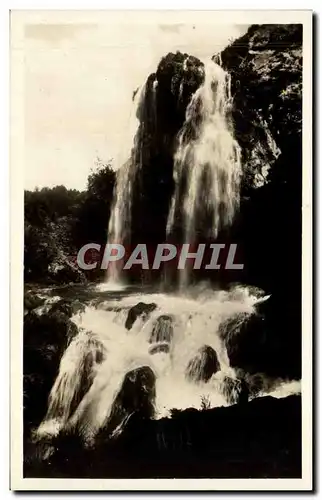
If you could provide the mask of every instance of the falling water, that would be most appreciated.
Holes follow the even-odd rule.
[[[38,431],[38,435],[58,433],[62,428],[77,427],[85,440],[90,441],[107,422],[111,413],[114,401],[127,372],[141,366],[147,366],[151,368],[156,377],[155,419],[165,416],[174,408],[201,407],[204,397],[212,407],[227,405],[221,386],[224,377],[236,378],[234,372],[230,367],[226,352],[217,332],[220,322],[237,312],[252,312],[253,306],[257,299],[249,294],[246,288],[232,292],[204,292],[198,299],[160,294],[141,296],[127,296],[120,301],[114,300],[101,303],[99,308],[87,307],[84,313],[72,318],[80,330],[77,336],[71,341],[62,358],[58,375],[50,395],[47,414]],[[219,369],[207,383],[198,379],[198,373],[193,373],[194,379],[186,375],[189,363],[203,346],[208,346],[215,351],[220,365]],[[126,319],[130,307],[143,300],[158,305],[148,318],[138,318],[128,331],[125,327]],[[154,327],[160,317],[170,319],[172,332],[169,337],[169,323],[165,325],[161,331],[161,338],[155,338]],[[165,344],[165,339],[169,348],[165,351],[159,347]]]
[[[214,62],[210,61],[205,64],[205,79],[203,85],[195,92],[187,109],[185,122],[179,134],[174,166],[175,190],[167,224],[167,235],[171,235],[178,219],[183,231],[181,243],[195,243],[200,236],[215,239],[220,229],[231,224],[239,202],[239,187],[241,171],[240,149],[237,142],[234,138],[231,117],[231,107],[232,103],[230,75]],[[189,277],[187,268],[181,275],[181,284],[186,285]]]
[[[100,303],[98,307],[88,306],[84,312],[71,318],[79,327],[79,332],[70,343],[62,358],[58,375],[50,394],[47,415],[35,434],[39,437],[56,435],[63,429],[76,429],[86,443],[93,444],[99,431],[108,426],[115,408],[115,403],[128,373],[143,367],[155,375],[155,395],[152,399],[155,419],[171,415],[171,409],[196,408],[226,406],[237,402],[240,388],[237,374],[230,366],[226,351],[218,330],[221,322],[238,313],[252,314],[255,303],[266,298],[259,298],[245,287],[237,287],[229,292],[205,290],[195,296],[183,297],[159,294],[128,296],[120,300],[115,299]],[[156,304],[155,309],[146,317],[138,317],[128,330],[125,326],[130,308],[142,301]],[[216,365],[208,377],[202,378],[203,364],[198,362],[199,354],[204,348],[216,353]],[[276,397],[282,397],[290,393],[300,392],[300,384],[283,384],[276,391]],[[145,385],[135,388],[131,397],[137,398],[136,391],[145,393]],[[155,327],[163,319],[162,327],[157,334]]]
[[[116,185],[114,191],[114,196],[111,214],[109,223],[107,243],[116,243],[123,244],[127,242],[130,236],[131,222],[132,196],[133,183],[136,170],[135,160],[136,156],[135,149],[141,146],[136,138],[137,131],[140,123],[137,116],[139,107],[144,99],[145,95],[145,84],[137,90],[134,97],[129,124],[128,139],[122,146],[118,159],[118,163],[119,167],[117,172]],[[107,274],[108,284],[117,286],[122,282],[121,277],[121,272],[122,262],[110,262],[108,268]]]
[[[98,433],[113,422],[112,431],[116,432],[131,414],[130,400],[142,402],[140,392],[150,399],[154,419],[171,415],[171,409],[198,408],[224,406],[238,402],[240,386],[237,373],[230,366],[226,350],[219,332],[219,327],[222,322],[236,314],[252,314],[259,297],[244,287],[238,287],[229,292],[206,289],[201,293],[192,288],[186,296],[158,294],[129,295],[119,300],[114,299],[87,307],[85,312],[71,318],[78,327],[78,334],[72,339],[61,360],[58,375],[50,394],[47,413],[36,433],[37,437],[57,435],[61,430],[76,429],[86,443],[93,444]],[[231,223],[239,203],[239,186],[241,170],[239,146],[234,138],[230,115],[232,101],[229,76],[217,63],[211,62],[205,65],[205,79],[203,85],[195,92],[187,109],[185,122],[178,136],[178,146],[174,160],[174,174],[176,186],[167,223],[167,234],[171,235],[179,218],[183,229],[182,242],[194,243],[201,236],[216,238],[220,230]],[[118,171],[112,212],[108,232],[108,243],[125,243],[129,238],[130,232],[133,178],[138,167],[137,159],[140,155],[140,139],[135,131],[138,127],[137,110],[144,99],[145,87],[136,94],[134,105],[136,123],[131,140],[136,136],[130,157]],[[127,319],[131,308],[140,304],[153,304],[148,313],[138,317],[127,327]],[[276,389],[275,397],[300,390],[298,383]],[[109,282],[120,283],[120,268],[110,266],[108,272]],[[127,408],[122,408],[122,391],[126,380],[133,392],[126,399]],[[181,283],[187,283],[189,277],[184,273]],[[141,378],[134,378],[139,369]]]
[[[241,172],[240,157],[240,149],[234,137],[231,119],[231,110],[232,100],[230,86],[230,75],[212,60],[205,63],[205,77],[203,85],[195,92],[187,108],[185,122],[178,136],[178,145],[174,160],[174,178],[176,186],[172,201],[167,224],[167,235],[170,236],[178,220],[183,232],[181,242],[194,244],[199,236],[215,239],[220,229],[231,224],[239,202],[239,184]],[[133,104],[129,144],[134,145],[129,156],[122,155],[121,167],[118,171],[112,211],[108,231],[108,243],[128,243],[130,237],[133,181],[140,166],[140,150],[142,146],[138,132],[140,108],[145,105],[145,85],[136,94]],[[121,262],[109,264],[108,275],[108,283],[121,283]],[[188,268],[181,272],[181,285],[187,285],[189,280]],[[151,89],[155,95],[156,80]],[[149,105],[153,105],[153,95]]]

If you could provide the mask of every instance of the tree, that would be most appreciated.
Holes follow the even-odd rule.
[[[77,213],[77,219],[74,230],[74,236],[75,240],[79,246],[94,242],[102,245],[106,243],[108,223],[113,199],[113,194],[116,177],[111,165],[111,160],[106,164],[102,163],[101,160],[97,159],[95,168],[88,177],[87,190]]]

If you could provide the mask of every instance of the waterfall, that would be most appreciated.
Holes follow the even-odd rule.
[[[113,205],[109,222],[107,243],[118,243],[122,244],[129,236],[131,217],[132,184],[131,175],[133,171],[130,160],[128,160],[126,164],[117,172],[116,185],[114,191],[114,196]],[[121,262],[110,262],[108,267],[107,274],[108,282],[118,284],[121,280]]]
[[[178,134],[176,151],[173,158],[175,187],[167,222],[167,237],[169,241],[178,227],[180,233],[179,244],[184,243],[194,244],[203,239],[216,240],[220,230],[230,225],[239,206],[239,188],[241,171],[240,150],[237,142],[234,138],[231,114],[232,101],[230,75],[219,65],[212,61],[207,61],[204,67],[205,76],[203,83],[193,95],[187,108],[184,124]],[[130,136],[129,143],[133,146],[130,155],[122,157],[118,171],[113,204],[108,231],[108,243],[130,244],[131,232],[133,200],[133,186],[141,165],[143,156],[149,154],[145,149],[144,140],[145,129],[149,120],[156,121],[155,101],[157,84],[157,79],[148,88],[146,83],[136,94],[133,104]],[[122,279],[122,261],[108,263],[108,283],[120,283]],[[180,271],[180,286],[189,285],[190,273],[187,268]],[[182,83],[179,90],[182,94]],[[125,147],[127,155],[129,149]]]
[[[231,107],[232,103],[230,75],[214,62],[210,61],[205,64],[205,77],[203,85],[195,92],[186,111],[186,119],[178,137],[178,145],[174,159],[174,169],[175,189],[167,223],[167,233],[169,238],[179,223],[181,227],[181,243],[194,243],[201,238],[215,239],[221,229],[231,224],[239,203],[239,188],[241,172],[241,162],[240,147],[234,138],[231,117]],[[188,269],[183,269],[180,276],[180,283],[183,287],[189,283]]]
[[[249,396],[247,384],[256,386],[257,382],[245,379],[245,374],[231,367],[227,350],[227,336],[222,325],[226,323],[229,335],[236,335],[236,349],[239,335],[243,335],[241,326],[257,311],[254,305],[268,297],[240,285],[228,291],[215,291],[200,285],[186,289],[185,294],[145,294],[110,297],[108,301],[93,300],[83,313],[72,318],[78,328],[78,333],[68,346],[61,360],[58,374],[49,397],[47,414],[34,435],[39,438],[56,435],[63,431],[76,431],[89,446],[94,444],[103,431],[108,439],[119,434],[134,413],[144,419],[171,417],[173,409],[197,408],[204,409],[235,404],[264,394],[274,389],[276,398],[300,390],[298,382],[287,385],[266,379],[261,373],[259,389]],[[231,116],[230,76],[216,62],[209,62],[205,67],[205,80],[193,95],[187,108],[184,123],[178,134],[178,143],[174,158],[175,188],[167,222],[167,234],[169,241],[179,226],[180,243],[194,244],[205,238],[215,240],[223,229],[231,224],[239,204],[239,189],[241,170],[239,146],[234,138]],[[144,140],[148,125],[155,121],[155,93],[158,83],[150,80],[150,99],[146,98],[145,86],[135,95],[134,106],[137,130],[129,159],[119,168],[108,234],[108,243],[130,244],[131,236],[131,216],[136,175],[143,164],[150,168],[149,153],[144,148]],[[108,271],[109,282],[121,283],[121,269],[110,265]],[[190,283],[188,270],[182,270],[179,282],[182,286]],[[234,328],[230,324],[227,320],[233,320]]]
[[[50,393],[47,414],[35,434],[36,438],[55,436],[62,431],[76,431],[88,445],[95,444],[96,437],[102,430],[110,429],[109,436],[115,435],[132,414],[147,409],[150,418],[158,419],[171,416],[171,410],[178,409],[227,406],[238,402],[243,390],[238,372],[231,367],[223,338],[221,325],[229,318],[235,317],[241,325],[243,320],[253,313],[255,304],[268,298],[246,287],[239,286],[229,291],[214,291],[200,288],[188,296],[182,296],[161,294],[129,295],[119,299],[112,299],[88,306],[83,313],[75,315],[72,319],[78,327],[79,333],[72,339],[61,360],[58,375]],[[300,391],[300,384],[295,382],[275,381],[266,380],[262,374],[262,387],[257,396],[276,389],[276,398]],[[142,313],[133,318],[133,308]],[[135,321],[126,322],[130,317]],[[147,314],[142,314],[144,307]]]
[[[136,91],[134,96],[129,123],[128,138],[123,146],[118,158],[118,167],[114,192],[112,208],[108,229],[107,243],[116,243],[123,244],[128,243],[130,238],[131,224],[132,195],[133,184],[136,171],[136,167],[137,149],[141,147],[140,142],[137,137],[137,134],[140,123],[138,116],[140,107],[145,97],[145,84]],[[107,276],[108,282],[112,284],[117,284],[121,282],[121,272],[122,262],[111,262],[108,267]]]
[[[155,376],[154,418],[169,416],[172,408],[184,409],[190,407],[201,408],[205,397],[210,407],[225,406],[231,402],[225,397],[228,379],[232,385],[236,379],[234,371],[230,366],[224,346],[218,332],[219,324],[232,315],[237,313],[251,313],[257,298],[249,293],[248,288],[240,288],[230,292],[211,292],[207,290],[200,291],[197,297],[181,297],[162,294],[140,295],[130,295],[120,300],[111,300],[101,303],[98,307],[88,306],[81,315],[77,314],[71,319],[77,324],[79,331],[67,348],[61,360],[58,374],[50,394],[47,414],[37,433],[39,437],[58,434],[61,430],[76,428],[89,444],[102,427],[106,427],[115,409],[115,404],[127,374],[143,367],[149,367]],[[156,304],[155,309],[146,316],[138,316],[129,328],[125,328],[130,309],[142,301]],[[141,387],[133,389],[133,396],[138,397]]]

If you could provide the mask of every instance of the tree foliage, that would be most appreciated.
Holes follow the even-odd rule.
[[[80,247],[86,243],[92,242],[105,243],[106,234],[113,194],[115,175],[110,162],[106,164],[97,161],[96,168],[89,174],[86,192],[73,189],[68,189],[64,186],[46,187],[32,191],[25,191],[24,204],[24,272],[26,281],[63,282],[78,281],[85,278],[75,265],[75,258]]]
[[[73,237],[78,246],[91,242],[102,244],[106,243],[108,223],[109,219],[115,181],[115,173],[111,166],[111,162],[104,164],[99,159],[96,163],[96,167],[89,175],[87,183],[87,189],[83,197],[82,202],[78,208],[77,219],[73,231]]]

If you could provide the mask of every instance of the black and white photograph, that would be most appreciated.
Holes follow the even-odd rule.
[[[11,450],[12,489],[107,489],[204,489],[208,490],[275,489],[312,489],[312,287],[310,238],[312,173],[311,72],[311,11],[28,11],[11,11],[11,166],[13,231],[11,289]]]

